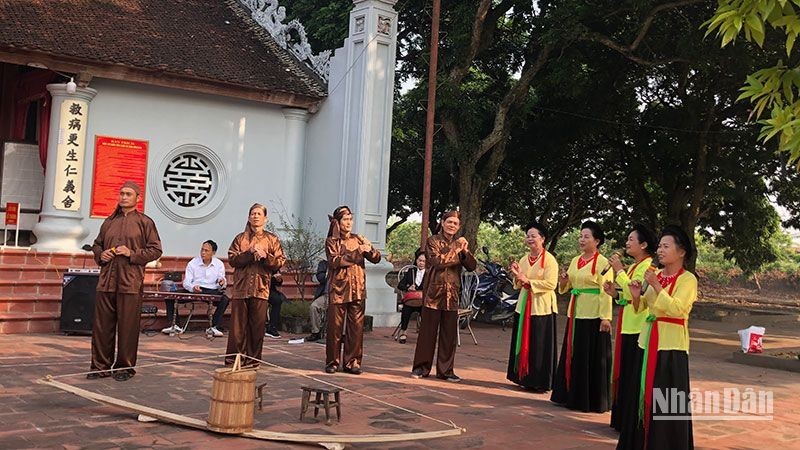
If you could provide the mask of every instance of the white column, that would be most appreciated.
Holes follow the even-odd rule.
[[[344,81],[346,89],[343,122],[340,203],[350,205],[354,213],[354,230],[370,239],[378,249],[385,249],[393,96],[397,23],[397,14],[393,7],[397,0],[353,0],[354,7],[350,14],[349,35],[345,43],[346,67],[350,68]],[[383,261],[377,265],[367,264],[367,314],[372,316],[374,326],[394,326],[400,317],[396,312],[396,296],[385,280],[386,273],[392,269],[391,263]]]
[[[304,109],[292,108],[286,108],[282,110],[285,120],[285,142],[284,153],[287,157],[284,168],[286,182],[284,191],[286,195],[282,200],[288,214],[294,214],[299,220],[303,220],[302,214],[303,180],[306,139],[306,132],[308,117],[308,111]],[[291,221],[291,217],[286,217],[286,221]]]
[[[81,192],[80,207],[74,211],[57,209],[54,205],[56,201],[56,180],[58,173],[58,145],[69,141],[70,130],[62,127],[62,103],[74,100],[86,105],[85,111],[81,111],[81,126],[85,135],[89,111],[88,105],[97,93],[95,89],[78,87],[76,93],[67,93],[66,84],[51,84],[46,87],[52,96],[51,113],[48,143],[48,151],[45,174],[45,183],[40,221],[32,228],[37,241],[32,248],[48,251],[79,251],[84,239],[88,234],[88,230],[82,225],[82,219],[89,207],[90,191],[89,186],[80,186]],[[75,164],[79,166],[81,179],[85,165],[85,157]],[[89,145],[84,139],[83,150]],[[80,177],[76,184],[82,183]]]

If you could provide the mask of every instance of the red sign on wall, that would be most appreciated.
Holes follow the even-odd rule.
[[[92,188],[91,209],[90,213],[91,217],[108,217],[117,206],[119,197],[119,189],[125,181],[134,181],[142,188],[142,193],[137,204],[137,208],[141,213],[143,210],[147,170],[147,161],[148,141],[102,136],[95,136],[95,156]]]
[[[19,203],[7,202],[6,206],[5,221],[5,225],[17,225],[18,221],[19,209]]]

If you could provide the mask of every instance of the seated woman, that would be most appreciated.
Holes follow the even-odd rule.
[[[415,266],[406,271],[404,278],[398,284],[398,288],[403,294],[403,306],[401,312],[400,336],[398,342],[402,344],[406,344],[407,338],[406,332],[411,317],[413,313],[421,314],[422,310],[422,295],[421,286],[425,271],[426,257],[423,251],[419,248],[415,253]]]

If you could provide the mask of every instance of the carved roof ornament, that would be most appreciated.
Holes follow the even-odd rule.
[[[240,0],[242,4],[246,6],[251,10],[253,19],[259,24],[264,27],[281,47],[288,50],[301,61],[305,63],[327,83],[329,76],[331,50],[326,50],[314,55],[308,41],[304,26],[295,18],[287,24],[282,24],[286,17],[285,7],[279,5],[277,0]]]

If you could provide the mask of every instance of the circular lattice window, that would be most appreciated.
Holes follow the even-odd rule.
[[[167,196],[171,201],[179,206],[188,208],[200,206],[210,198],[216,180],[212,165],[208,159],[199,153],[181,153],[173,158],[167,165],[163,174],[162,187]]]
[[[217,213],[224,202],[227,192],[227,178],[225,168],[220,158],[209,148],[196,144],[184,144],[167,153],[156,171],[151,172],[150,186],[158,186],[155,198],[157,205],[168,216],[178,222],[191,224],[204,222]]]

